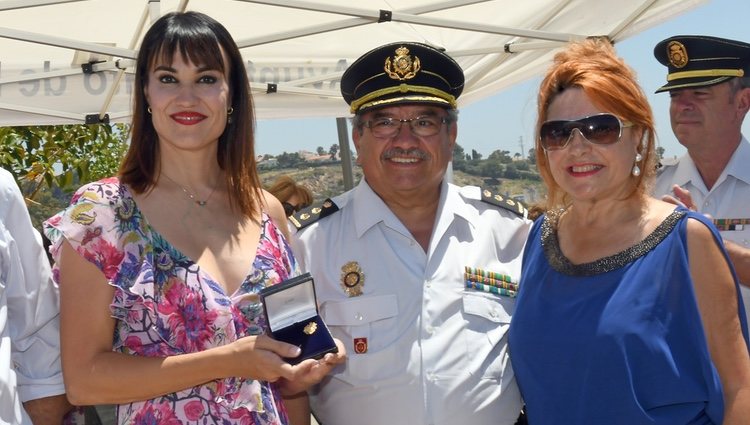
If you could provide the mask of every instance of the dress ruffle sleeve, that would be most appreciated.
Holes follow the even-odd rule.
[[[110,308],[113,317],[128,324],[128,338],[139,337],[143,341],[164,340],[155,326],[156,321],[154,305],[153,252],[147,242],[145,224],[125,186],[120,184],[117,178],[110,178],[82,186],[74,195],[68,207],[44,223],[45,233],[52,243],[50,250],[55,261],[53,272],[54,281],[59,284],[59,270],[57,265],[63,240],[67,241],[76,252],[99,269],[109,284],[116,289]],[[123,342],[117,334],[114,340],[114,350],[119,349]],[[160,353],[150,354],[170,354],[161,343]]]

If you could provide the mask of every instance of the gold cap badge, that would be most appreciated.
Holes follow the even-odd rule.
[[[671,65],[677,68],[682,68],[686,66],[688,62],[688,56],[687,51],[684,45],[677,41],[671,41],[667,46],[667,54],[669,61]]]
[[[421,66],[420,59],[416,56],[412,58],[409,54],[408,48],[402,46],[395,50],[396,55],[394,56],[392,62],[390,57],[386,58],[384,70],[390,78],[397,80],[407,80],[415,77]]]
[[[358,296],[362,294],[362,289],[364,285],[365,277],[359,264],[355,261],[351,261],[342,266],[341,277],[341,285],[343,289],[349,297]]]

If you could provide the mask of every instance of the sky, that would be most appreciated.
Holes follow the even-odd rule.
[[[657,141],[665,150],[665,157],[680,157],[686,150],[677,142],[671,130],[668,111],[669,97],[668,93],[653,94],[655,90],[666,83],[666,68],[653,57],[653,48],[660,41],[676,34],[696,34],[722,37],[750,42],[750,0],[712,0],[707,3],[650,29],[620,42],[615,46],[618,53],[636,72],[641,86],[647,94],[656,120]],[[461,108],[459,118],[459,134],[457,142],[468,152],[475,150],[485,157],[497,149],[509,151],[511,155],[528,151],[533,145],[533,130],[536,112],[536,92],[542,77],[537,76],[485,99]],[[311,119],[259,120],[256,138],[256,153],[278,155],[283,151],[294,152],[301,150],[315,151],[319,145],[327,149],[338,141],[336,122],[332,117]],[[750,138],[750,117],[743,124],[743,134]],[[278,140],[284,140],[283,149]]]

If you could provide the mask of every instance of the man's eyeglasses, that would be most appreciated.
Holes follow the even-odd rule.
[[[602,113],[575,120],[562,120],[548,121],[542,124],[540,131],[540,143],[544,150],[548,151],[564,149],[569,144],[574,130],[578,130],[581,135],[587,140],[592,143],[602,145],[607,145],[615,143],[620,140],[622,133],[622,128],[631,127],[633,124],[629,122],[622,122],[617,116],[607,113]]]
[[[296,212],[298,212],[301,208],[298,206],[293,205],[287,202],[283,202],[282,205],[284,209],[286,216],[288,217],[295,213]]]
[[[451,121],[446,117],[430,116],[421,116],[409,119],[398,119],[390,117],[384,117],[366,121],[362,124],[369,129],[376,138],[391,138],[396,136],[399,132],[403,123],[408,123],[411,131],[414,135],[422,137],[427,137],[436,135],[440,130],[443,124]]]

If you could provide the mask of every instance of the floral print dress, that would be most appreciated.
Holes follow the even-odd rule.
[[[138,209],[128,189],[114,177],[81,187],[75,194],[69,207],[45,222],[45,232],[53,244],[51,250],[56,260],[64,238],[83,257],[98,267],[115,290],[110,309],[116,321],[113,343],[113,351],[139,356],[162,357],[195,352],[230,343],[242,337],[264,333],[266,322],[257,293],[264,287],[276,284],[299,273],[299,268],[286,241],[267,215],[263,212],[261,235],[252,269],[238,290],[230,296],[195,263],[177,250],[151,227]],[[118,406],[117,415],[119,424],[238,424],[249,425],[286,424],[288,420],[280,395],[275,385],[262,381],[234,377],[218,380],[152,399]],[[55,281],[59,284],[59,270],[55,267],[53,273]]]

